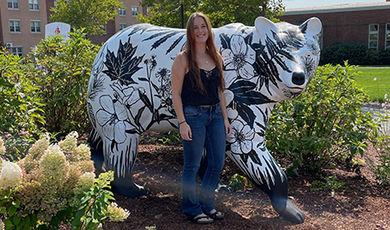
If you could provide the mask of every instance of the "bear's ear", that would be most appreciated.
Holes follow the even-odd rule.
[[[322,24],[320,20],[316,17],[313,17],[307,20],[299,26],[299,27],[303,34],[304,33],[310,35],[317,35],[321,32],[322,28]]]
[[[277,33],[278,30],[276,26],[273,22],[268,19],[264,17],[257,17],[255,20],[255,26],[256,30],[262,41],[264,41],[266,37],[267,34],[268,36],[269,37],[273,37],[272,34],[272,32]]]

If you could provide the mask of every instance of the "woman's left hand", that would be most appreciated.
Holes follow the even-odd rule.
[[[229,119],[224,119],[225,130],[226,136],[230,136],[232,132],[232,129],[229,121],[227,120]]]

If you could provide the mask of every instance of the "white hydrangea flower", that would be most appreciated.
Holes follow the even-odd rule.
[[[130,214],[131,213],[127,210],[120,207],[115,203],[111,203],[111,205],[107,207],[107,211],[109,216],[109,220],[113,222],[120,222],[126,220]]]
[[[3,139],[0,137],[0,154],[4,154],[6,150],[5,148]]]
[[[20,184],[21,184],[22,178],[23,177],[21,168],[15,163],[7,161],[3,161],[0,176],[0,190],[5,190],[16,187]]]
[[[92,187],[94,183],[95,178],[95,174],[91,172],[87,172],[80,176],[79,180],[76,185],[74,189],[74,193],[78,195],[79,194],[80,194],[84,191]]]
[[[80,161],[89,160],[91,159],[91,152],[89,146],[85,144],[80,144],[76,149],[77,155],[78,153],[79,159]]]
[[[62,150],[66,153],[71,153],[75,151],[76,151],[78,134],[76,131],[73,131],[67,135],[64,140],[59,142],[59,145]]]

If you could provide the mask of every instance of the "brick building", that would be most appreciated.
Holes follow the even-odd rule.
[[[284,15],[279,18],[282,20],[294,24],[299,24],[311,17],[317,17],[322,21],[323,27],[322,35],[321,39],[322,47],[324,47],[338,43],[364,43],[368,48],[377,50],[390,49],[390,0],[386,2],[363,4],[352,4],[322,7],[302,8],[287,10]]]
[[[54,6],[56,0],[0,0],[0,46],[6,46],[7,49],[14,54],[23,55],[27,54],[39,41],[45,37],[45,25],[49,23],[50,13],[50,8]],[[104,27],[107,32],[101,36],[90,37],[92,41],[99,44],[105,41],[115,33],[120,30],[130,25],[137,23],[136,16],[139,12],[143,12],[147,11],[141,7],[138,0],[122,0],[126,9],[119,9],[118,14],[113,21],[108,22]]]

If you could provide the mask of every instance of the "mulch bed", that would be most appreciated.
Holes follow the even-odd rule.
[[[116,202],[122,207],[130,211],[130,216],[125,222],[117,223],[105,223],[102,228],[111,230],[118,229],[139,229],[178,230],[186,229],[190,230],[207,229],[243,229],[247,230],[270,229],[352,229],[390,229],[390,191],[379,186],[375,181],[368,164],[362,170],[362,176],[338,169],[324,170],[324,175],[335,175],[340,182],[344,182],[348,189],[337,191],[334,197],[330,196],[329,191],[312,191],[312,181],[320,179],[309,176],[289,178],[289,194],[298,207],[302,209],[307,217],[305,223],[298,225],[294,225],[278,216],[272,208],[268,197],[260,190],[256,188],[251,190],[235,192],[229,192],[217,193],[216,207],[225,213],[225,219],[209,225],[200,226],[187,221],[181,211],[180,179],[182,164],[182,148],[173,146],[140,145],[138,158],[135,166],[134,173],[135,180],[140,184],[145,186],[148,191],[146,195],[136,198],[129,198],[115,193]],[[220,181],[228,185],[229,178],[235,173],[242,174],[228,158]],[[375,162],[376,151],[371,146],[366,155],[366,162]]]

